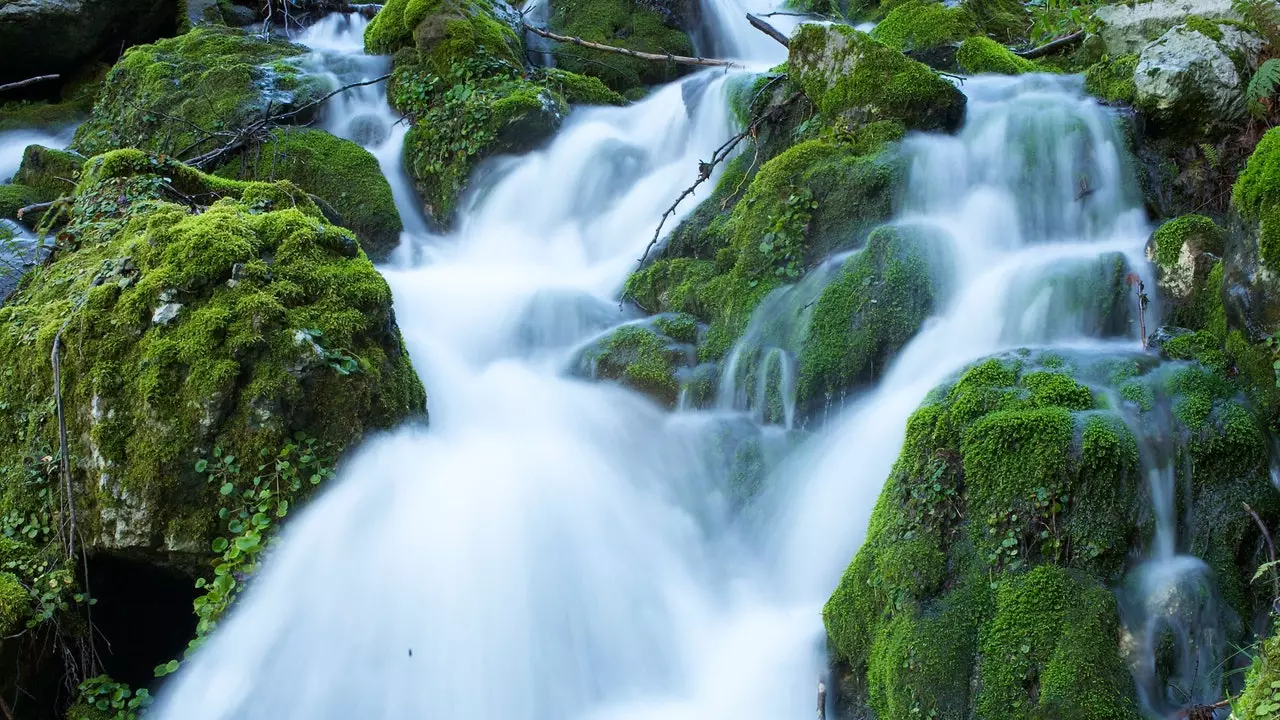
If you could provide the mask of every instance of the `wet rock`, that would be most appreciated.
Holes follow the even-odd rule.
[[[185,0],[187,23],[192,27],[207,24],[226,24],[221,11],[218,0]]]
[[[1161,326],[1149,335],[1147,342],[1150,349],[1158,352],[1170,342],[1178,338],[1193,335],[1194,331],[1186,328],[1167,326]]]
[[[1101,28],[1095,37],[1090,39],[1090,43],[1096,45],[1102,53],[1115,57],[1138,52],[1149,42],[1159,37],[1172,28],[1185,22],[1189,15],[1207,19],[1238,19],[1231,7],[1231,0],[1152,0],[1154,1],[1132,4],[1124,3],[1101,6],[1094,11],[1094,18],[1101,24]]]
[[[1142,49],[1134,75],[1135,105],[1152,123],[1157,132],[1184,134],[1207,133],[1222,129],[1245,114],[1244,83],[1243,71],[1255,62],[1262,43],[1260,38],[1230,25],[1203,22],[1174,27]]]

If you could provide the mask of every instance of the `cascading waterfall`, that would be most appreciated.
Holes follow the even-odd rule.
[[[906,419],[930,389],[976,358],[1021,344],[1134,348],[1136,323],[1117,321],[1074,294],[1078,281],[1116,266],[1146,267],[1140,252],[1148,231],[1110,114],[1083,94],[1078,78],[1036,77],[967,79],[968,119],[958,136],[912,135],[903,144],[911,172],[898,225],[935,236],[940,307],[873,388],[834,413],[820,434],[775,468],[749,522],[736,520],[725,500],[729,476],[715,443],[729,425],[784,433],[794,423],[794,334],[804,322],[802,308],[840,268],[837,258],[764,304],[728,363],[716,410],[664,413],[623,388],[573,379],[564,372],[586,342],[626,320],[614,298],[663,210],[686,184],[697,161],[731,132],[723,73],[708,72],[684,80],[706,86],[687,100],[675,84],[630,107],[577,109],[548,148],[494,166],[449,237],[427,237],[398,158],[404,135],[377,87],[362,88],[328,109],[325,126],[370,148],[384,165],[406,223],[405,252],[384,272],[393,289],[401,328],[430,395],[432,427],[407,427],[371,440],[348,460],[339,480],[284,531],[282,543],[227,621],[163,692],[158,715],[174,719],[496,717],[506,720],[779,718],[812,711],[814,681],[825,667],[820,608],[859,545],[877,494],[901,445]],[[338,83],[378,76],[387,62],[359,53],[363,20],[334,15],[303,37]],[[736,31],[719,35],[733,53],[769,60],[754,52]],[[756,365],[757,373],[735,371],[738,362]]]
[[[47,249],[38,237],[19,224],[5,219],[0,219],[0,303],[12,292],[25,269],[47,256]],[[71,141],[77,126],[70,126],[50,131],[22,130],[0,132],[0,184],[6,183],[19,171],[26,146],[36,144],[55,149],[64,149]]]

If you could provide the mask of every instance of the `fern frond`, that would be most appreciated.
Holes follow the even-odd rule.
[[[1272,58],[1262,63],[1252,76],[1246,90],[1246,98],[1250,109],[1256,116],[1265,111],[1262,101],[1272,96],[1280,82],[1280,59]]]

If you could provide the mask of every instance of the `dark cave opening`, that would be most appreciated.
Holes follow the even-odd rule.
[[[191,577],[176,570],[116,555],[102,553],[90,557],[88,564],[90,591],[97,602],[92,609],[92,619],[97,631],[93,640],[105,672],[115,680],[137,688],[152,686],[155,682],[154,667],[179,657],[194,635],[197,621],[193,609],[193,601],[198,594]]]

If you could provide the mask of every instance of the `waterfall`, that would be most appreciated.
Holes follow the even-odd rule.
[[[765,331],[785,315],[779,337],[793,335],[801,307],[839,266],[835,260],[765,303],[729,362],[717,410],[665,413],[628,390],[571,378],[564,371],[584,342],[625,320],[615,298],[663,211],[689,181],[698,161],[732,132],[723,71],[684,79],[707,86],[687,99],[677,82],[626,108],[577,108],[548,147],[494,166],[447,237],[428,237],[398,158],[404,136],[377,86],[354,91],[327,109],[325,127],[368,147],[384,165],[406,224],[403,252],[385,269],[404,336],[430,395],[432,427],[405,427],[369,440],[347,460],[338,479],[283,531],[282,542],[224,623],[162,692],[157,714],[173,719],[501,718],[505,720],[780,719],[813,712],[814,682],[826,665],[820,608],[861,541],[869,514],[902,442],[906,419],[930,389],[979,356],[1027,344],[1099,348],[1137,345],[1135,328],[1109,325],[1073,302],[1071,277],[1116,257],[1137,268],[1148,230],[1110,113],[1083,94],[1079,77],[967,78],[968,119],[957,136],[911,135],[903,143],[910,176],[897,224],[935,235],[943,295],[934,316],[901,352],[880,383],[833,416],[822,432],[772,470],[752,522],[738,524],[726,507],[729,474],[712,447],[728,422],[790,426],[794,418],[794,349]],[[334,15],[303,36],[335,83],[379,76],[387,64],[358,50],[363,20]],[[775,62],[781,48],[762,49],[752,30],[720,31],[727,54]],[[738,17],[743,8],[727,0],[709,3],[718,18]],[[771,382],[782,399],[780,412],[767,410]],[[743,385],[733,365],[759,367]]]

